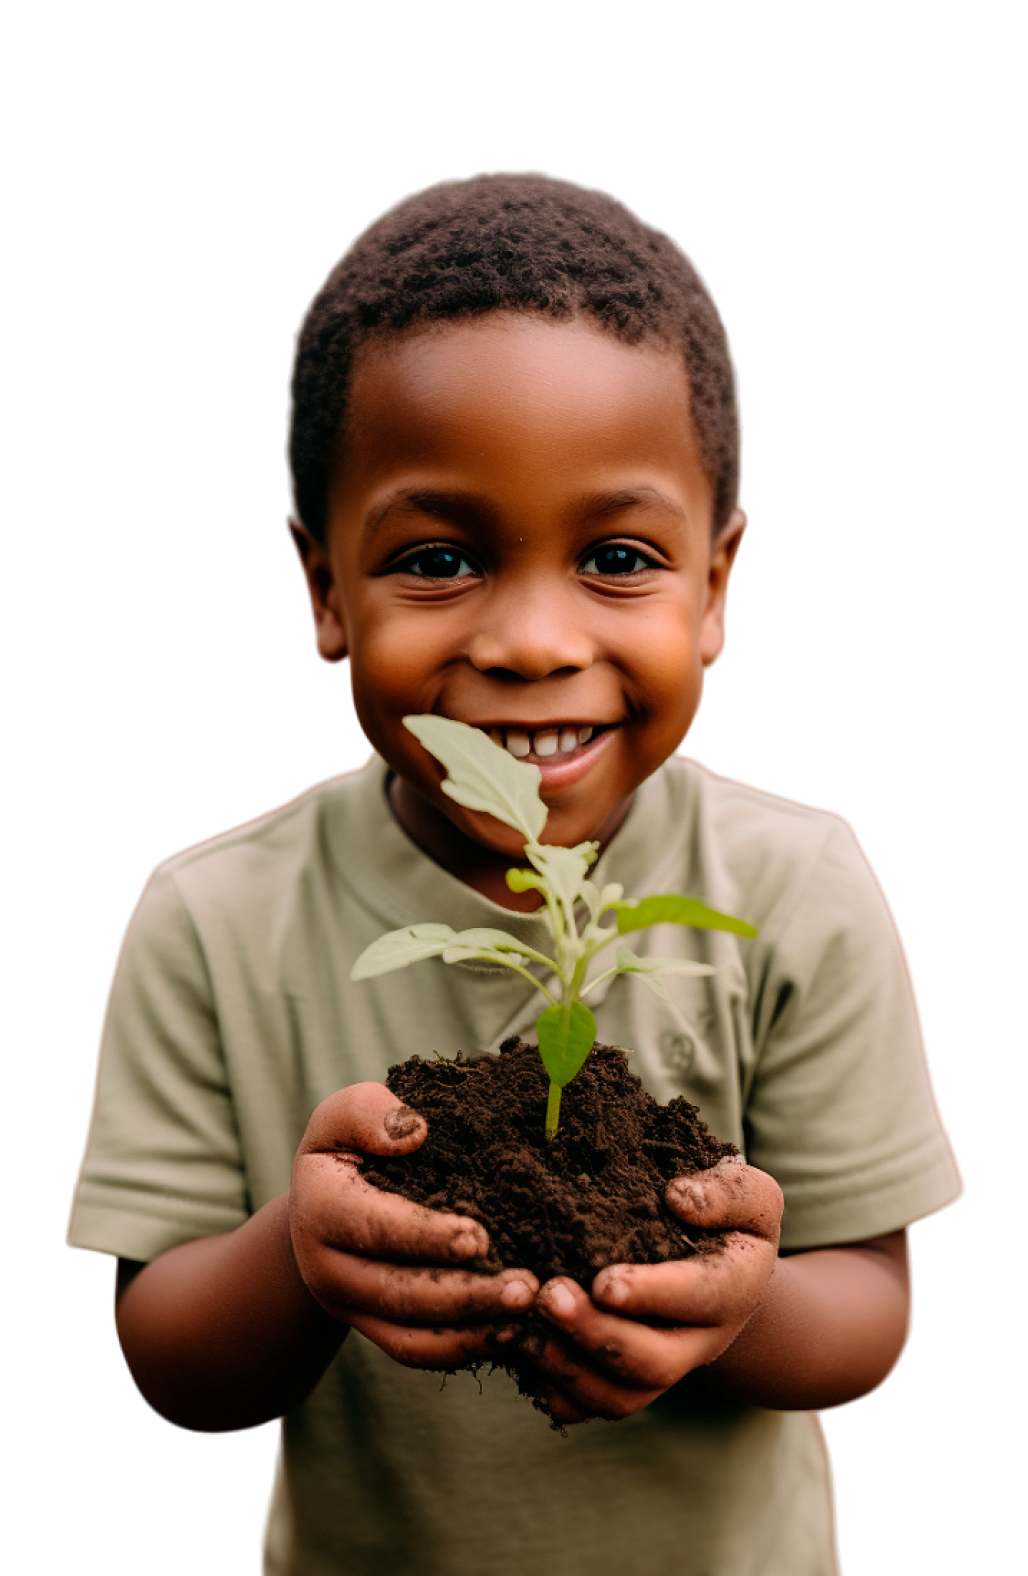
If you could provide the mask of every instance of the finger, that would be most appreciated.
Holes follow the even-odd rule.
[[[469,1217],[433,1210],[372,1186],[362,1178],[357,1162],[350,1155],[313,1152],[298,1156],[294,1166],[290,1211],[294,1247],[301,1256],[309,1243],[391,1261],[418,1260],[444,1265],[485,1259],[490,1249],[487,1230]]]
[[[404,1104],[382,1084],[367,1081],[338,1091],[319,1104],[312,1115],[297,1154],[316,1152],[370,1154],[381,1156],[395,1156],[407,1154],[419,1148],[427,1135],[427,1124],[424,1118]]]
[[[594,1367],[624,1383],[659,1392],[670,1387],[694,1367],[710,1362],[717,1353],[720,1331],[706,1327],[656,1328],[599,1308],[580,1286],[566,1278],[547,1281],[536,1299],[536,1307]]]
[[[400,1326],[359,1309],[352,1309],[345,1312],[345,1322],[374,1343],[396,1361],[410,1367],[452,1371],[478,1363],[499,1361],[518,1339],[522,1327],[516,1323],[485,1324],[466,1328]]]
[[[550,1419],[557,1428],[562,1429],[593,1420],[598,1414],[578,1405],[556,1385],[552,1385],[533,1397],[534,1402]]]
[[[527,1312],[535,1300],[539,1282],[528,1271],[508,1270],[496,1275],[438,1268],[413,1268],[345,1254],[334,1254],[330,1265],[333,1303],[341,1308],[357,1308],[398,1324],[424,1325],[493,1319],[502,1321]]]
[[[727,1236],[723,1251],[655,1265],[613,1265],[598,1273],[590,1292],[597,1304],[631,1319],[663,1319],[679,1326],[736,1326],[750,1316],[764,1296],[777,1257],[775,1244],[757,1236],[738,1231]]]
[[[784,1203],[783,1195],[777,1183],[766,1173],[744,1163],[740,1157],[730,1157],[711,1169],[678,1177],[668,1184],[666,1199],[669,1209],[686,1223],[722,1231],[742,1231],[773,1241],[777,1249]]]
[[[544,1379],[541,1389],[545,1409],[556,1417],[559,1396],[568,1405],[587,1417],[601,1417],[613,1420],[629,1416],[647,1406],[661,1393],[661,1387],[644,1387],[623,1383],[593,1367],[576,1348],[570,1346],[555,1332],[547,1338],[533,1331],[521,1344],[520,1350],[530,1357],[533,1369]]]

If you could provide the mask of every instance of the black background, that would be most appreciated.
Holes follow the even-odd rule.
[[[302,582],[286,538],[282,430],[290,336],[307,298],[354,231],[403,190],[476,165],[461,157],[323,184],[270,144],[259,159],[239,147],[228,163],[165,151],[137,189],[118,164],[79,172],[94,236],[85,266],[91,286],[66,325],[66,410],[76,413],[72,441],[57,439],[40,490],[56,527],[41,532],[57,597],[58,717],[67,717],[54,782],[55,827],[85,803],[71,882],[58,830],[46,850],[70,893],[65,935],[74,936],[73,989],[61,1001],[61,1093],[51,1206],[62,1221],[84,1130],[99,1017],[121,928],[151,863],[178,847],[261,810],[367,753],[353,726],[344,673],[315,661]],[[747,439],[744,496],[752,521],[732,587],[727,654],[714,672],[688,749],[718,770],[850,815],[893,900],[913,963],[943,1106],[967,1166],[957,1023],[936,942],[952,864],[937,859],[941,808],[955,788],[949,751],[955,716],[973,745],[974,713],[951,631],[952,604],[966,594],[946,570],[935,533],[963,504],[947,481],[941,371],[923,274],[944,222],[932,194],[904,205],[853,158],[829,194],[806,166],[747,170],[732,206],[710,174],[690,184],[570,155],[549,167],[613,189],[692,249],[722,304],[741,368]],[[43,1252],[64,1331],[42,1422],[66,1509],[48,1536],[82,1552],[101,1544],[143,1552],[146,1570],[253,1571],[275,1428],[232,1439],[201,1439],[153,1418],[130,1387],[110,1324],[111,1261],[65,1251],[55,1239]],[[913,1229],[919,1323],[900,1371],[873,1400],[826,1418],[836,1458],[848,1575],[929,1560],[944,1534],[934,1501],[952,1476],[949,1275],[968,1206]],[[504,160],[509,148],[485,148],[475,158]]]

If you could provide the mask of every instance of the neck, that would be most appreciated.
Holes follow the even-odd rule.
[[[492,849],[466,835],[444,814],[419,794],[402,778],[391,774],[387,790],[390,807],[400,826],[420,850],[449,873],[499,906],[515,912],[534,912],[544,904],[540,893],[533,891],[514,894],[506,884],[506,871],[518,862],[516,856]],[[632,801],[630,795],[600,827],[596,835],[602,853],[626,817]]]

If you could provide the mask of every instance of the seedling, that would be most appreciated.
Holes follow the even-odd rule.
[[[539,794],[541,775],[538,767],[516,759],[479,729],[438,715],[404,717],[404,724],[448,772],[441,789],[467,809],[489,813],[525,837],[524,852],[531,868],[513,868],[506,873],[507,886],[514,892],[537,890],[545,900],[544,919],[553,944],[553,956],[536,950],[502,929],[478,928],[456,931],[444,924],[422,923],[385,934],[369,946],[354,963],[350,979],[365,980],[437,955],[447,965],[476,959],[500,965],[522,975],[548,1002],[536,1023],[540,1056],[550,1080],[545,1125],[548,1140],[557,1132],[562,1090],[581,1069],[595,1041],[597,1024],[584,1000],[616,975],[631,975],[664,1000],[671,1001],[660,975],[709,975],[713,966],[684,959],[640,958],[626,946],[617,947],[614,965],[586,980],[591,961],[624,934],[666,922],[753,937],[758,933],[750,924],[711,909],[692,897],[664,894],[626,903],[620,883],[598,888],[586,875],[598,855],[598,843],[586,842],[571,848],[539,843],[549,813]],[[599,923],[607,913],[616,916],[614,925]],[[543,968],[543,979],[530,971],[530,963]],[[576,907],[586,921],[580,931]]]

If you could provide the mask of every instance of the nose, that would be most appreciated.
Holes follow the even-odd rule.
[[[481,605],[481,619],[468,644],[469,661],[479,672],[526,681],[540,680],[564,672],[580,671],[591,666],[595,656],[593,642],[586,628],[582,609],[572,587],[558,588],[535,581],[494,595]]]

